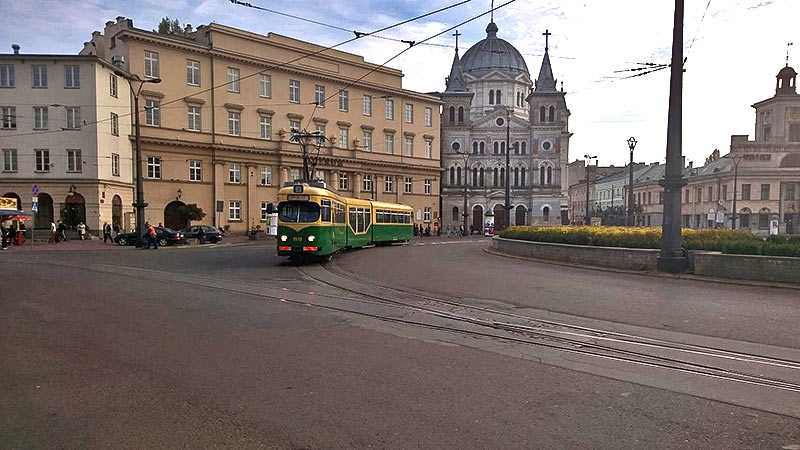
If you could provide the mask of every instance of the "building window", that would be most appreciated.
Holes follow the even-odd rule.
[[[48,107],[33,107],[34,117],[34,129],[48,129]]]
[[[300,173],[300,169],[298,168],[293,168],[291,169],[290,170],[290,177],[292,181],[298,180],[301,178]]]
[[[759,222],[758,224],[758,228],[761,229],[765,229],[769,227],[769,210],[765,208],[759,212],[758,217]]]
[[[202,182],[202,164],[200,160],[191,160],[189,164],[189,180],[195,182]]]
[[[770,198],[770,184],[761,184],[761,200],[769,200]]]
[[[260,133],[262,139],[271,140],[271,134],[272,122],[271,117],[265,116],[260,116]]]
[[[455,122],[455,108],[454,106],[450,106],[449,111],[449,123],[452,124]]]
[[[463,123],[464,121],[464,108],[460,106],[458,109],[458,121],[459,123]]]
[[[394,152],[394,135],[392,134],[385,134],[386,146],[386,153],[391,154],[395,153]]]
[[[370,131],[365,131],[363,132],[364,142],[364,151],[371,152],[372,150],[372,132]]]
[[[741,213],[740,216],[739,228],[750,228],[750,214],[748,213]]]
[[[346,128],[340,128],[339,131],[339,147],[342,149],[348,149],[349,147],[349,130]]]
[[[300,122],[295,120],[290,120],[290,130],[293,132],[299,132],[300,130]]]
[[[431,208],[429,207],[424,207],[423,214],[423,218],[424,222],[430,222],[431,220]]]
[[[0,107],[0,112],[2,115],[2,129],[16,129],[16,107],[12,106],[6,106],[4,107]]]
[[[270,166],[265,166],[261,167],[261,185],[264,186],[271,186],[272,184],[272,167]]]
[[[751,200],[751,185],[749,184],[744,184],[742,185],[741,198],[743,200]]]
[[[229,220],[237,220],[235,221],[241,220],[241,201],[235,200],[231,200],[229,203]]]
[[[264,98],[271,98],[271,75],[262,74],[259,76],[260,96]]]
[[[239,93],[240,91],[240,71],[238,68],[228,67],[227,70],[228,92]]]
[[[318,107],[323,108],[325,107],[325,87],[321,85],[316,85],[315,88],[315,102]]]
[[[81,116],[79,107],[66,107],[66,128],[71,129],[80,129],[81,125]]]
[[[120,176],[120,155],[115,153],[112,153],[111,158],[111,166],[112,176]]]
[[[363,115],[366,116],[371,116],[372,114],[372,97],[368,95],[363,95]]]
[[[144,56],[145,76],[153,78],[157,78],[160,76],[159,63],[159,54],[155,52],[145,51]]]
[[[488,101],[490,105],[494,104],[494,90],[489,90],[489,101]]]
[[[147,177],[151,179],[161,179],[161,157],[147,157]]]
[[[343,172],[339,174],[339,187],[338,185],[339,190],[341,190],[345,191],[349,189],[349,185],[348,174],[344,172]]]
[[[49,154],[49,150],[45,149],[35,149],[35,172],[50,172]]]
[[[412,178],[408,177],[405,177],[405,182],[404,193],[409,194],[413,193],[413,182]]]
[[[265,223],[268,219],[269,209],[268,210],[269,202],[263,201],[261,203],[261,221]]]
[[[117,76],[113,74],[109,74],[109,92],[111,96],[117,98],[118,96],[118,78]]]
[[[18,170],[17,149],[3,149],[3,172],[17,172]]]
[[[405,140],[405,155],[408,156],[413,156],[413,138],[406,135]]]
[[[425,107],[424,110],[424,120],[425,126],[429,126],[428,127],[432,126],[432,109],[429,107]]]
[[[241,183],[241,163],[229,163],[229,183]]]
[[[364,176],[363,174],[362,190],[368,192],[372,192],[372,176],[367,174],[365,174]]]
[[[796,199],[795,186],[792,184],[787,184],[785,187],[784,196],[784,200],[790,201],[794,201]]]
[[[426,140],[425,143],[425,157],[430,159],[431,157],[432,159],[432,141],[428,140]]]
[[[241,134],[240,113],[235,111],[228,111],[228,117],[229,135],[235,136],[239,136]]]
[[[520,186],[525,186],[526,184],[526,170],[524,167],[520,169]],[[483,186],[483,180],[482,182],[483,174],[483,169],[481,169],[481,186]]]
[[[32,65],[32,88],[46,88],[48,84],[47,81],[47,65]]]
[[[80,66],[76,65],[64,65],[65,73],[65,88],[80,88]]]
[[[119,116],[114,112],[110,113],[110,120],[111,134],[114,136],[119,136]]]
[[[431,189],[432,183],[431,179],[425,179],[424,182],[424,194],[429,195],[431,194]]]
[[[289,101],[292,103],[300,103],[300,82],[297,80],[289,80]]]
[[[340,90],[339,93],[338,97],[339,101],[339,110],[345,112],[349,111],[349,95],[348,91],[344,90]]]
[[[792,142],[800,142],[800,124],[790,124],[789,127],[789,141]]]
[[[764,141],[769,141],[771,137],[771,126],[767,125],[763,126],[762,139]]]
[[[385,192],[393,192],[393,185],[394,177],[388,174],[385,178]]]
[[[385,118],[388,120],[393,120],[394,112],[394,103],[393,99],[386,98],[385,109]]]
[[[193,106],[189,105],[187,110],[188,114],[188,130],[193,131],[201,131],[201,107],[197,106]]]
[[[145,100],[146,125],[156,126],[160,126],[160,102],[153,100]]]
[[[186,67],[186,81],[188,85],[196,86],[200,86],[200,62],[193,60],[187,60]]]
[[[15,87],[15,75],[14,66],[5,64],[0,66],[0,87],[11,88]]]
[[[405,122],[410,124],[413,123],[413,104],[406,104],[405,107]],[[463,119],[463,111],[462,109],[462,114],[459,116]]]

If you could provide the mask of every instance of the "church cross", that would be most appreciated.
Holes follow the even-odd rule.
[[[457,29],[454,34],[451,35],[455,36],[455,44],[456,52],[458,49],[458,39],[461,34]]]
[[[546,29],[546,32],[542,34],[544,35],[546,39],[546,44],[545,49],[547,52],[549,45],[549,36],[553,34],[549,32],[549,29]]]
[[[788,44],[787,42],[786,57],[786,65],[788,68],[789,56],[789,47],[793,45],[792,41],[791,43],[790,41]]]
[[[491,3],[490,21],[491,22],[493,22],[494,3],[494,0],[492,0]]]

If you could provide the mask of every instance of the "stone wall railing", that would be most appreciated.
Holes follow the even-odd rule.
[[[607,267],[631,270],[656,270],[658,256],[661,250],[590,246],[526,241],[493,237],[493,248],[499,252],[519,256],[563,262],[568,263]]]
[[[690,263],[693,267],[695,275],[730,279],[800,284],[800,258],[788,257],[728,254],[713,252],[696,251],[691,252]]]

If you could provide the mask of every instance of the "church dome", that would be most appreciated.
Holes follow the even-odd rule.
[[[461,59],[461,64],[463,73],[478,77],[485,75],[492,71],[497,70],[512,76],[523,74],[530,76],[525,60],[518,50],[508,42],[495,36],[499,28],[492,22],[486,27],[487,37],[473,45],[464,55]]]

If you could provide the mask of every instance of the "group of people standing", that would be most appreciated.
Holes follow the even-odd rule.
[[[68,229],[66,224],[60,220],[56,222],[50,222],[50,236],[48,240],[48,244],[56,244],[60,242],[64,242],[68,240],[66,231]],[[88,239],[87,228],[83,222],[79,222],[75,229],[77,232],[79,241]]]
[[[421,224],[414,224],[414,236],[425,237],[430,237],[434,235],[441,236],[441,230],[439,226],[435,223],[432,231],[430,224],[424,226]]]

